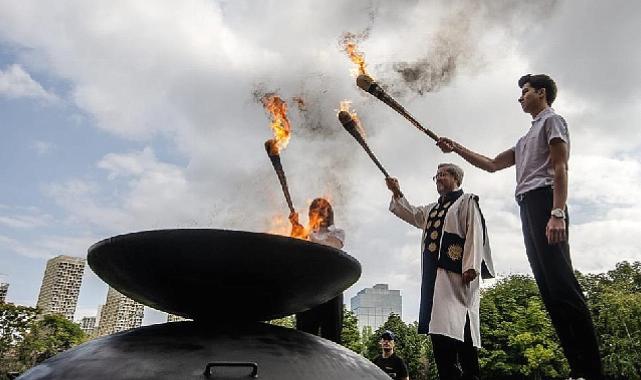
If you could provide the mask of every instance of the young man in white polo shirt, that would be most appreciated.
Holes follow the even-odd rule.
[[[440,138],[437,144],[445,153],[454,152],[476,167],[492,173],[515,165],[517,184],[515,194],[519,206],[526,251],[537,284],[570,366],[572,378],[602,379],[601,363],[592,320],[581,289],[574,275],[567,241],[569,224],[566,205],[568,193],[568,176],[567,172],[570,147],[569,135],[566,121],[550,107],[555,99],[557,91],[555,82],[545,74],[533,75],[528,74],[520,78],[518,84],[521,89],[521,95],[518,99],[523,111],[533,116],[532,124],[527,133],[519,139],[516,145],[493,158],[489,158],[470,150],[448,138]]]

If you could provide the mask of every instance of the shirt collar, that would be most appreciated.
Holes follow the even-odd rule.
[[[550,107],[548,106],[536,115],[536,117],[532,120],[532,124],[536,123],[538,121],[549,113],[551,113],[555,111]]]

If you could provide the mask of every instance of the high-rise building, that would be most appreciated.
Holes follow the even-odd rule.
[[[43,315],[50,314],[59,314],[72,321],[74,316],[86,261],[84,258],[60,255],[47,261],[46,267],[36,306],[40,308]]]
[[[0,303],[5,303],[6,301],[6,296],[8,291],[9,283],[0,282]]]
[[[109,288],[106,301],[102,308],[100,315],[99,323],[96,336],[102,336],[134,328],[141,326],[144,315],[144,305],[141,304],[129,298],[110,287]]]
[[[402,317],[402,298],[399,290],[390,290],[388,284],[377,284],[370,288],[366,288],[358,292],[357,295],[351,298],[351,309],[357,317],[359,330],[366,326],[370,326],[373,332],[386,322],[391,313],[397,314]]]
[[[79,324],[83,332],[88,335],[91,336],[93,335],[95,327],[96,327],[96,316],[86,316],[81,319],[81,320]]]

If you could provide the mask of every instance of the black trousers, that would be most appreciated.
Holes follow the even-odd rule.
[[[341,343],[341,335],[343,319],[343,296],[342,294],[327,302],[312,308],[312,309],[296,314],[296,328],[301,331],[316,335],[332,341],[339,344]]]
[[[574,274],[570,257],[569,246],[567,241],[552,245],[548,244],[545,231],[553,204],[553,191],[551,187],[543,187],[528,192],[518,200],[527,256],[542,298],[558,336],[572,372],[571,377],[583,377],[587,379],[602,379],[602,369],[597,340],[595,334],[592,319],[581,288]]]
[[[437,334],[432,334],[431,337],[434,355],[440,380],[469,380],[480,379],[480,372],[477,349],[473,345],[471,335],[469,317],[466,320],[464,335],[464,342],[445,336]]]

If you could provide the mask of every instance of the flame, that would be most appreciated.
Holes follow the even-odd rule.
[[[287,116],[287,105],[279,96],[272,94],[263,96],[261,101],[265,109],[270,113],[272,122],[270,126],[274,134],[274,137],[272,145],[272,152],[276,154],[280,153],[289,143],[291,131],[291,126]]]
[[[351,61],[357,65],[358,69],[351,73],[355,76],[363,74],[369,75],[366,70],[366,63],[364,57],[364,53],[358,50],[357,42],[358,36],[352,33],[348,32],[343,35],[343,38],[341,42],[343,49],[347,54]]]
[[[292,225],[290,221],[285,218],[281,215],[276,216],[271,219],[271,224],[268,233],[281,235],[304,240],[309,240],[309,236],[311,232],[319,229],[324,220],[324,216],[320,214],[318,209],[309,209],[312,202],[312,199],[307,201],[309,211],[309,216],[307,226],[303,226],[302,224]],[[326,195],[322,197],[330,203],[331,203],[331,196]]]

